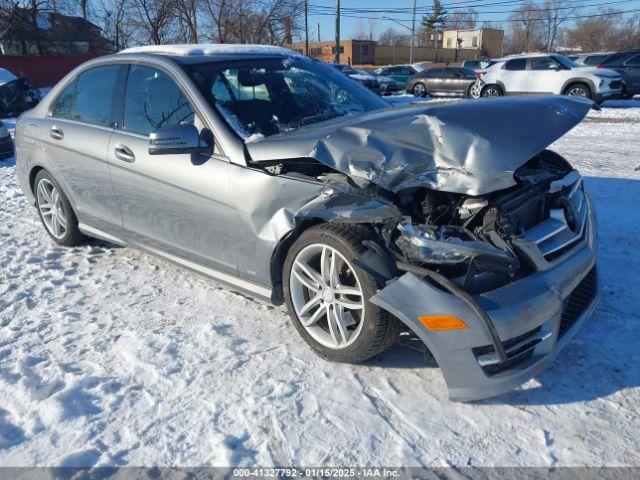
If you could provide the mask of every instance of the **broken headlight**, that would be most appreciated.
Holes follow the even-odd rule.
[[[432,227],[425,225],[414,225],[408,220],[397,225],[400,233],[395,243],[402,253],[410,260],[423,263],[446,265],[456,265],[476,259],[476,265],[489,270],[500,271],[514,269],[518,264],[518,260],[514,256],[487,243],[476,240],[472,234],[464,229],[454,226]]]

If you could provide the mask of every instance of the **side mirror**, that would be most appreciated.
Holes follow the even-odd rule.
[[[148,154],[153,155],[178,154],[194,154],[207,153],[211,152],[211,147],[201,140],[198,130],[194,125],[188,124],[183,124],[179,125],[162,127],[153,131],[149,134],[149,143]]]

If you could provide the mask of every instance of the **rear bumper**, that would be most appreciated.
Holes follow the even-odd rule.
[[[450,399],[456,401],[470,401],[494,396],[510,391],[536,375],[549,365],[560,350],[567,345],[583,323],[594,311],[599,300],[596,267],[596,224],[592,206],[588,203],[587,225],[582,241],[565,254],[526,277],[496,290],[475,297],[476,302],[483,308],[495,326],[502,344],[508,355],[508,360],[502,363],[498,361],[479,316],[457,297],[437,288],[414,273],[405,274],[382,289],[371,301],[390,312],[407,324],[423,341],[436,359],[448,386]],[[429,331],[418,322],[418,315],[441,314],[455,315],[468,324],[469,329],[452,331]]]

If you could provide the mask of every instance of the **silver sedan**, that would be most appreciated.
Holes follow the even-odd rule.
[[[403,332],[417,336],[437,359],[454,400],[467,400],[500,394],[537,374],[570,339],[598,302],[594,215],[581,178],[566,160],[545,148],[584,118],[592,103],[563,97],[494,100],[394,107],[338,71],[282,48],[257,46],[199,45],[142,47],[87,62],[67,75],[37,107],[21,116],[16,127],[17,170],[24,192],[33,202],[48,234],[60,245],[76,245],[89,236],[138,248],[196,271],[263,301],[286,305],[299,335],[320,355],[333,361],[362,361],[384,352]]]

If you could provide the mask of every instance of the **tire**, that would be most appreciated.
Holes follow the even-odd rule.
[[[36,207],[40,218],[49,236],[59,245],[66,246],[74,246],[80,244],[85,240],[85,236],[79,231],[77,218],[66,196],[58,183],[49,172],[45,170],[40,170],[36,176],[34,183],[34,195],[36,199]]]
[[[323,224],[311,228],[302,233],[291,247],[284,262],[283,275],[283,287],[286,305],[295,328],[308,345],[322,357],[332,361],[354,363],[361,362],[382,352],[394,343],[400,332],[400,324],[392,315],[368,301],[379,289],[373,277],[354,264],[354,260],[366,249],[361,242],[365,240],[376,241],[376,235],[367,227]],[[322,273],[330,271],[329,266],[324,272],[320,265],[324,257],[326,266],[333,265],[331,258],[335,261],[336,282],[325,281]],[[347,291],[351,292],[360,291],[360,295],[334,294],[333,291]],[[318,280],[313,289],[306,286],[310,281]],[[362,309],[352,306],[362,304]],[[337,318],[342,320],[340,328]],[[315,301],[312,307],[304,309]],[[305,273],[311,269],[312,275]],[[343,303],[352,307],[342,307]]]
[[[481,97],[486,98],[495,97],[504,95],[504,91],[499,85],[493,84],[489,84],[491,85],[487,85],[482,89],[481,96]]]
[[[414,85],[412,92],[415,97],[422,98],[427,96],[428,94],[427,89],[425,84],[421,82],[419,82]]]
[[[590,87],[586,84],[581,82],[577,82],[569,85],[565,90],[565,95],[570,96],[574,96],[591,99],[592,97],[592,92]]]

